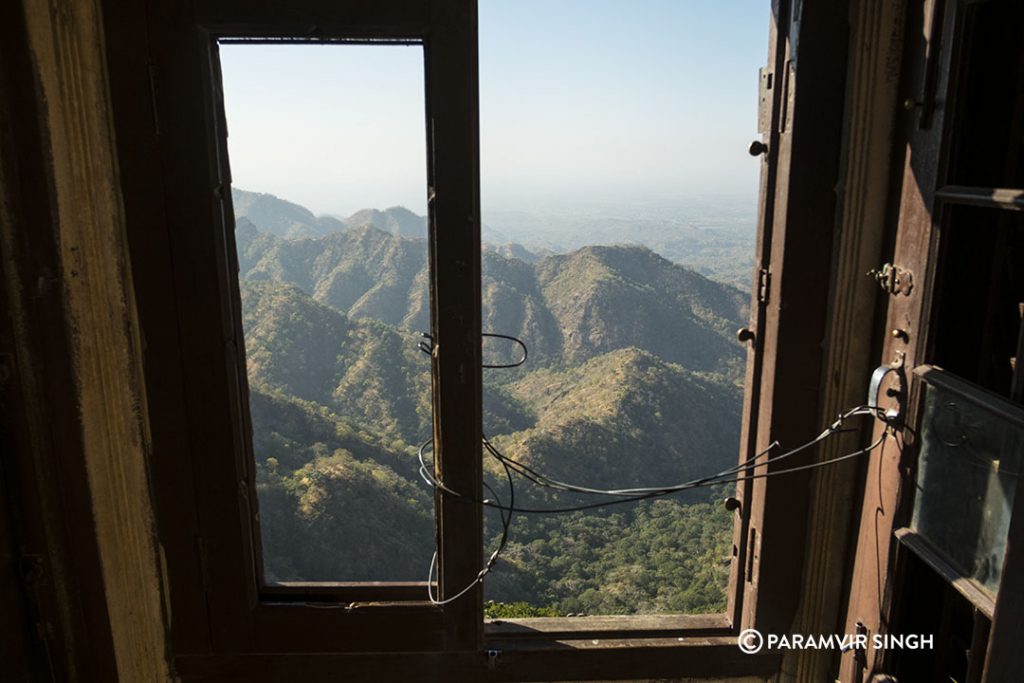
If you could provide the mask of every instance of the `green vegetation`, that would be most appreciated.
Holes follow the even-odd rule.
[[[276,207],[263,195],[241,196],[249,212],[236,229],[265,572],[270,580],[425,580],[434,546],[433,493],[418,479],[416,449],[431,433],[429,358],[415,347],[428,318],[426,244],[408,218],[396,210],[357,213],[375,220],[405,221],[404,226],[355,226],[318,237],[295,237],[318,226],[296,206]],[[530,347],[529,363],[521,369],[485,371],[484,431],[503,452],[555,478],[597,487],[635,487],[676,483],[726,468],[736,461],[743,352],[731,334],[745,319],[745,294],[667,261],[644,247],[587,247],[572,253],[522,260],[511,250],[484,253],[484,329],[521,337]],[[485,583],[488,615],[494,618],[588,614],[717,611],[723,609],[731,550],[731,515],[712,500],[725,492],[702,491],[568,515],[515,516],[508,546]],[[573,505],[582,497],[555,493],[520,479],[516,481],[516,504],[541,507]],[[303,220],[308,228],[272,230],[256,222],[262,214]],[[492,340],[484,344],[487,362],[504,362],[517,352],[513,346]],[[485,461],[486,481],[504,498],[504,473],[493,460]],[[497,513],[487,511],[486,547],[493,548],[501,528]]]
[[[484,616],[488,619],[507,619],[533,617],[553,617],[562,616],[554,607],[537,607],[522,601],[509,603],[497,602],[493,600],[487,600],[484,604]]]
[[[530,595],[531,604],[551,607],[558,614],[705,613],[725,610],[724,586],[727,581],[731,554],[731,516],[721,505],[710,502],[681,503],[670,498],[611,508],[603,513],[573,513],[565,516],[518,518],[512,540],[488,580],[487,595],[497,601],[512,601],[517,596]]]

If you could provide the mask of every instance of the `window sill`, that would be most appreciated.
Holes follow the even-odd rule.
[[[641,615],[568,617],[544,617],[513,619],[498,619],[485,622],[484,632],[487,639],[544,639],[548,640],[571,639],[600,639],[630,640],[654,638],[671,640],[677,642],[685,637],[706,636],[728,636],[731,632],[731,623],[726,614],[709,614],[705,615]]]
[[[428,586],[427,582],[281,582],[261,587],[260,592],[265,601],[272,602],[364,603],[369,602],[394,602],[427,603]]]
[[[492,643],[483,651],[327,654],[194,655],[175,657],[176,671],[184,681],[201,680],[261,682],[301,680],[308,683],[337,681],[341,675],[347,680],[443,680],[510,681],[674,679],[766,678],[778,671],[779,657],[776,653],[746,655],[739,649],[733,636],[607,640],[595,645],[588,640],[556,641],[521,640],[512,644]]]

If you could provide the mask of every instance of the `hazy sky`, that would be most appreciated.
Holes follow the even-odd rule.
[[[768,0],[480,0],[481,176],[483,209],[529,208],[547,204],[664,202],[706,193],[755,197],[759,164],[744,151],[756,134],[757,70],[767,58]],[[380,46],[225,46],[221,48],[232,172],[236,187],[272,193],[321,213],[348,214],[360,208],[402,205],[425,214],[425,147],[423,57],[420,47]]]

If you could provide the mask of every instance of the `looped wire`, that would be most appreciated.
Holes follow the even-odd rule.
[[[528,347],[522,340],[514,336],[495,333],[482,333],[482,338],[492,338],[508,340],[519,346],[522,350],[522,354],[520,358],[514,362],[502,364],[489,364],[485,363],[481,366],[486,369],[509,369],[518,367],[522,365],[527,361],[528,355]],[[431,334],[423,332],[417,346],[420,351],[425,353],[431,355],[433,351],[433,338]]]

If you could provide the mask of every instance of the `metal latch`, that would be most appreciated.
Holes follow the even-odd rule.
[[[882,290],[892,295],[900,294],[909,295],[913,287],[913,274],[908,270],[890,263],[885,263],[878,269],[873,269],[866,274],[875,278]]]
[[[889,426],[898,428],[902,426],[903,410],[906,403],[905,356],[905,351],[897,351],[895,359],[889,364],[879,366],[873,373],[870,380],[867,402],[868,407],[876,411],[876,416],[885,421]],[[882,413],[882,409],[879,403],[879,395],[883,380],[889,373],[894,373],[898,382],[897,387],[888,389],[887,395],[895,399],[897,403],[897,408],[891,408]]]
[[[757,290],[758,292],[758,301],[762,304],[767,304],[770,292],[770,271],[766,268],[761,268],[758,272]]]

